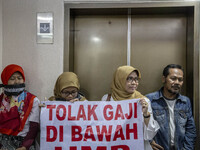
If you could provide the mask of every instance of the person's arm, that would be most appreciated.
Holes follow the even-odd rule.
[[[21,149],[17,149],[17,150],[21,150],[25,148],[27,149],[25,150],[28,150],[31,145],[33,144],[39,130],[39,123],[35,122],[30,122],[29,132],[27,134],[24,139],[20,148]]]
[[[196,130],[193,116],[192,115],[192,111],[190,101],[188,101],[189,108],[188,111],[189,115],[188,116],[187,122],[185,126],[185,139],[183,145],[183,150],[193,150],[194,148],[196,137]]]
[[[140,99],[140,104],[141,102],[143,115],[145,125],[148,126],[150,118],[151,117],[149,112],[148,111],[149,104],[148,103],[145,99]]]
[[[36,137],[39,130],[39,111],[40,113],[39,106],[40,102],[38,98],[36,98],[38,97],[34,98],[34,100],[32,108],[28,118],[29,124],[29,130],[24,139],[20,148],[16,150],[24,150],[25,147],[28,150],[29,148],[33,143]]]
[[[145,114],[144,113],[143,111],[144,125],[144,140],[152,140],[153,138],[156,134],[159,129],[159,125],[156,120],[155,121],[152,113],[152,111],[151,104],[149,99],[147,98],[145,98],[145,100],[148,104],[148,110],[147,112],[149,113]],[[145,118],[145,115],[149,115],[147,114],[151,115],[147,118]]]

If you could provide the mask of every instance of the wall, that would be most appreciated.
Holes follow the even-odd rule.
[[[63,40],[64,34],[63,28],[64,20],[64,4],[63,0],[42,0],[38,1],[32,0],[3,0],[3,16],[2,20],[3,24],[3,45],[2,66],[0,63],[0,66],[4,67],[9,64],[14,63],[21,65],[24,68],[26,79],[27,90],[36,95],[37,95],[40,100],[44,100],[44,97],[49,97],[53,95],[53,90],[56,79],[63,71],[63,50],[64,44]],[[36,44],[36,12],[53,12],[54,16],[54,44]],[[0,23],[0,32],[1,30],[1,21]],[[1,53],[1,47],[0,50]]]
[[[0,72],[2,69],[2,0],[0,0]],[[0,82],[1,84],[1,79]]]
[[[4,0],[0,0],[0,73],[2,69],[2,42],[3,44],[2,39],[2,1]],[[2,90],[0,87],[0,92],[1,94]],[[0,82],[1,84],[1,79]]]
[[[92,1],[78,0],[74,1],[74,0],[23,0],[0,0],[0,71],[9,64],[14,63],[21,65],[25,69],[26,82],[27,90],[28,90],[39,97],[42,101],[46,97],[50,97],[53,93],[53,89],[56,79],[63,71],[63,64],[64,30],[64,2],[68,3],[77,2],[90,2]],[[54,44],[36,44],[36,12],[53,12],[54,16]],[[104,2],[108,1],[113,2],[122,0],[105,0]],[[91,2],[98,2],[102,0],[95,0]]]
[[[59,74],[63,72],[63,67],[64,27],[64,2],[68,3],[91,2],[97,2],[101,3],[112,2],[123,2],[121,3],[138,1],[136,0],[74,0],[0,0],[0,72],[2,68],[11,63],[16,63],[22,66],[25,70],[27,89],[37,96],[42,100],[46,97],[53,95],[53,89],[56,79]],[[36,44],[36,12],[54,12],[54,44]],[[197,37],[199,37],[199,28],[197,32],[198,32]],[[199,43],[196,47],[200,47]],[[199,20],[196,21],[200,24]],[[199,124],[197,127],[200,128]],[[194,93],[199,93],[198,91]],[[139,0],[144,1],[146,0]],[[198,134],[199,137],[199,131]]]
[[[68,3],[77,2],[91,2],[90,0],[87,1],[83,0],[41,0],[37,1],[33,0],[0,0],[0,70],[9,64],[14,63],[21,65],[25,69],[26,81],[27,89],[37,96],[42,100],[46,97],[52,96],[53,92],[53,88],[56,80],[59,74],[63,72],[63,67],[64,27],[64,2]],[[54,44],[36,44],[36,12],[53,12],[54,16]],[[119,2],[123,0],[104,0],[104,2]],[[102,2],[102,0],[93,0],[92,2]]]

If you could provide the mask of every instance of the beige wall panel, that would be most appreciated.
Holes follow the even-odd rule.
[[[0,70],[2,70],[2,46],[3,48],[2,43],[2,11],[3,13],[2,6],[2,0],[0,0]],[[1,82],[1,81],[0,80],[0,82]]]
[[[38,1],[32,0],[4,0],[3,3],[3,62],[2,66],[4,67],[9,64],[14,63],[21,65],[25,69],[26,82],[26,86],[28,90],[39,97],[39,99],[43,100],[45,96],[48,97],[52,96],[55,82],[59,74],[63,72],[63,49],[64,19],[64,5],[63,0],[56,0],[58,1],[50,0],[42,0]],[[53,12],[54,16],[54,44],[36,44],[36,12]]]
[[[2,43],[2,0],[0,0],[0,71],[2,71],[2,46],[3,48]],[[1,81],[0,79],[0,83],[3,83]],[[0,91],[1,93],[1,88]]]
[[[131,45],[132,43],[131,60],[131,65],[141,70],[142,75],[142,79],[139,86],[139,90],[144,94],[158,90],[162,85],[161,80],[163,68],[167,65],[173,63],[182,65],[185,69],[186,65],[186,18],[183,16],[179,16],[176,15],[172,16],[132,16],[132,40]]]
[[[74,48],[75,46],[74,61],[74,70],[79,76],[82,89],[86,96],[90,100],[100,100],[102,96],[110,91],[110,86],[113,74],[117,67],[123,64],[126,64],[127,27],[127,20],[126,16],[83,16],[81,17],[76,17],[75,22],[75,41]]]

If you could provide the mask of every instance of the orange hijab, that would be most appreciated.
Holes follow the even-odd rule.
[[[21,66],[15,64],[11,64],[7,66],[6,66],[2,72],[1,75],[1,79],[3,84],[6,85],[8,84],[8,81],[12,75],[16,72],[20,72],[24,80],[25,83],[25,77],[24,72]]]
[[[139,76],[137,77],[141,78],[141,75],[139,70],[131,66],[122,66],[118,67],[114,74],[113,79],[111,86],[112,95],[111,93],[111,95],[115,101],[119,100],[132,99],[142,98],[146,96],[143,96],[140,92],[136,91],[133,93],[131,93],[131,94],[125,91],[125,86],[127,78],[131,72],[132,73],[133,71],[137,71]]]

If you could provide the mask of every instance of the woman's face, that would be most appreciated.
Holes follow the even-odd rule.
[[[22,73],[16,72],[9,78],[8,83],[8,85],[12,85],[25,83],[24,82],[24,80],[21,74]]]
[[[130,73],[126,80],[125,87],[125,91],[129,93],[130,94],[134,93],[134,92],[137,88],[139,84],[139,79],[137,74],[136,71],[132,71],[134,72]]]
[[[76,98],[78,94],[78,89],[75,87],[67,87],[69,88],[64,88],[61,92],[61,97],[65,99],[67,100],[65,101],[69,101]]]

